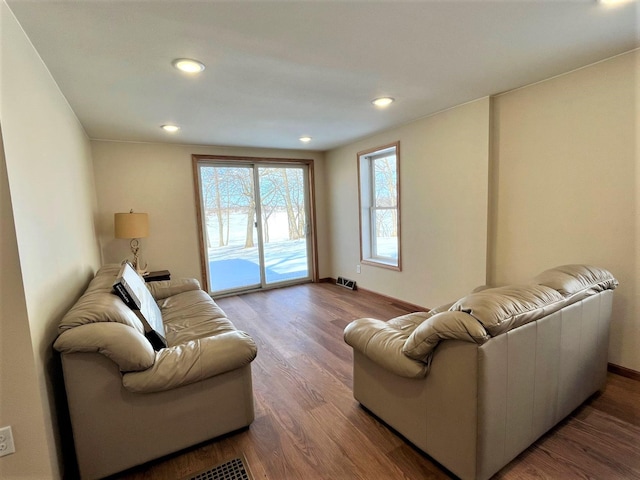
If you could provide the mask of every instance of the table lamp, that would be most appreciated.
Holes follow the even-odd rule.
[[[137,272],[142,275],[146,273],[147,264],[141,265],[138,255],[140,246],[139,239],[147,237],[149,232],[148,213],[134,213],[132,209],[129,213],[114,213],[114,222],[115,238],[130,239],[130,245],[133,256],[133,261],[132,265]]]

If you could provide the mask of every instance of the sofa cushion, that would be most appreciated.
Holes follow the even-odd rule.
[[[532,281],[532,283],[543,285],[555,289],[562,295],[566,297],[580,296],[572,300],[576,301],[606,289],[614,289],[618,286],[618,282],[609,271],[602,268],[586,265],[566,265],[547,270],[536,276]]]
[[[158,304],[161,309],[168,345],[173,346],[185,343],[192,340],[217,335],[236,330],[235,326],[227,319],[224,312],[211,298],[204,290],[191,290],[163,299]]]
[[[58,325],[59,332],[90,323],[111,322],[121,323],[134,328],[140,333],[144,333],[144,328],[137,316],[116,297],[112,295],[112,286],[120,267],[119,265],[106,265],[99,269],[80,298],[64,316]]]
[[[421,324],[427,319],[434,315],[433,310],[428,312],[416,312],[396,317],[387,321],[387,325],[405,332],[409,335]]]
[[[95,275],[91,280],[86,290],[86,293],[99,290],[105,293],[111,293],[113,282],[117,276],[121,268],[121,264],[108,264],[99,268]]]
[[[144,281],[133,268],[129,263],[124,263],[121,268],[117,278],[113,285],[114,293],[120,297],[134,312],[138,317],[144,326],[145,334],[153,346],[156,351],[167,346],[164,327],[160,310]]]
[[[558,291],[543,285],[514,285],[487,289],[466,296],[454,303],[449,310],[466,312],[478,320],[485,328],[491,336],[495,336],[542,317],[557,310],[566,304],[564,297]]]
[[[123,384],[126,389],[135,393],[149,393],[169,390],[193,383],[240,368],[250,363],[256,357],[257,348],[252,338],[244,332],[236,330],[222,334],[190,341],[183,344],[170,347],[156,353],[156,358],[152,367],[147,370],[127,373],[123,377]]]
[[[453,339],[483,344],[490,338],[485,328],[474,318],[469,314],[459,311],[448,311],[433,315],[417,326],[407,339],[402,349],[403,353],[413,359],[428,363],[435,348],[441,340]]]
[[[158,301],[177,294],[192,290],[200,290],[200,284],[197,279],[187,278],[180,279],[157,281],[146,283],[146,287],[152,294],[156,301]]]
[[[133,312],[118,298],[112,294],[110,287],[108,292],[100,290],[87,291],[65,315],[61,320],[58,328],[60,332],[76,327],[90,323],[111,322],[120,323],[133,328],[140,333],[144,333],[144,328],[141,322]]]

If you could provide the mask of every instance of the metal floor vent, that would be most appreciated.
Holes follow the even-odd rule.
[[[208,469],[192,475],[185,478],[185,480],[253,480],[248,468],[242,458],[238,457]]]
[[[352,290],[355,290],[356,286],[356,282],[352,280],[347,279],[343,277],[338,277],[336,284]]]

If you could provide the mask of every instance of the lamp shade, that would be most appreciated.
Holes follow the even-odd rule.
[[[148,213],[131,213],[115,213],[114,218],[114,222],[115,238],[121,238],[128,239],[143,238],[148,236],[149,230]]]

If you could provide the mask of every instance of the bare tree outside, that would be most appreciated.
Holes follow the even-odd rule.
[[[376,235],[379,237],[397,237],[397,199],[395,157],[386,157],[374,159],[375,191],[375,207],[385,210],[377,210],[376,215]]]
[[[270,240],[269,233],[270,218],[278,209],[279,200],[282,194],[280,186],[278,171],[273,168],[260,168],[259,170],[261,201],[261,205],[263,236],[265,243],[269,243]]]
[[[199,166],[200,193],[207,260],[207,278],[210,292],[229,291],[244,288],[257,288],[261,285],[309,278],[310,272],[309,257],[309,243],[305,236],[307,221],[306,209],[308,170],[304,165],[272,164],[265,162],[237,162],[230,161],[205,163]]]
[[[304,207],[304,198],[300,198],[300,189],[295,187],[301,184],[296,175],[295,181],[290,182],[289,176],[290,174],[288,170],[281,169],[284,199],[287,215],[289,227],[289,240],[295,240],[304,237],[304,218],[301,218],[300,212],[301,210],[301,206]]]
[[[216,222],[217,247],[229,245],[230,216],[241,213],[245,214],[245,235],[244,248],[251,248],[255,246],[254,236],[255,230],[255,214],[256,210],[254,184],[252,170],[246,167],[210,166],[201,169],[201,182],[207,223]],[[306,224],[303,171],[295,168],[259,167],[262,226],[264,242],[269,244],[271,220],[277,212],[286,213],[289,241],[305,238]],[[207,234],[207,246],[212,247],[211,239]]]
[[[216,216],[218,220],[219,230],[219,246],[225,246],[224,229],[224,221],[222,205],[221,200],[221,192],[220,177],[218,169],[213,169],[213,187],[215,192],[214,195],[215,196]]]

